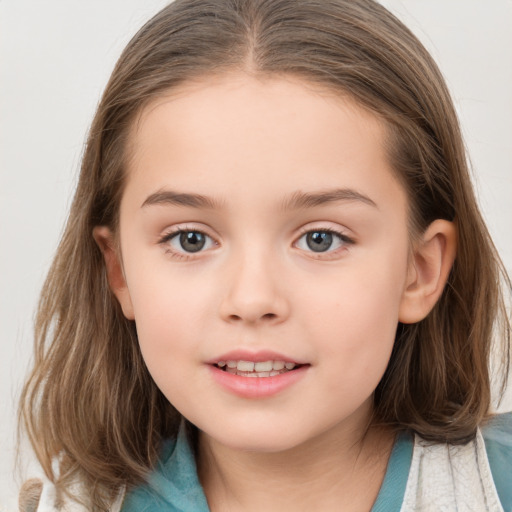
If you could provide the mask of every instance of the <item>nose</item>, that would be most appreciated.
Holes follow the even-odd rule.
[[[228,276],[226,280],[228,284],[225,294],[220,305],[220,314],[223,319],[231,323],[262,324],[275,324],[283,322],[289,315],[290,306],[283,289],[283,282],[276,265],[268,255],[252,255],[242,257],[236,262],[232,261],[227,271]]]

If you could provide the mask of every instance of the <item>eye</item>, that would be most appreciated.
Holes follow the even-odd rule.
[[[164,237],[161,241],[161,243],[168,244],[173,252],[178,253],[196,253],[201,251],[210,248],[215,244],[211,237],[199,231],[193,230],[179,230]]]
[[[353,243],[351,239],[341,233],[336,232],[332,230],[312,230],[303,234],[297,241],[296,246],[300,249],[317,253],[332,252],[346,245]]]

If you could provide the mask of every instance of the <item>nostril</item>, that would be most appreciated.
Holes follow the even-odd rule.
[[[259,321],[257,320],[271,321],[279,317],[274,313],[267,313],[262,315],[258,318],[253,319],[255,320],[247,319],[250,321]],[[240,315],[232,314],[229,316],[229,320],[238,322],[243,320],[243,317]]]

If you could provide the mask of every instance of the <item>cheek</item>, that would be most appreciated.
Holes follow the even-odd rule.
[[[206,336],[211,335],[209,327],[215,307],[215,285],[204,275],[190,267],[174,270],[167,260],[160,256],[159,261],[149,258],[145,265],[143,255],[126,262],[129,289],[133,305],[140,349],[146,364],[154,380],[166,395],[180,383],[192,366],[201,364]]]
[[[185,324],[194,321],[186,315],[190,315],[192,298],[183,293],[168,275],[168,270],[145,260],[142,256],[125,261],[125,268],[130,296],[133,307],[139,343],[145,361],[151,372],[153,364],[158,366],[159,361],[168,360],[173,360],[180,350],[178,341],[182,337],[180,331],[181,327],[180,318]]]
[[[346,361],[360,360],[362,363],[379,360],[379,356],[387,355],[392,347],[398,322],[398,306],[385,295],[378,296],[374,293],[368,293],[358,290],[358,292],[329,304],[311,316],[315,317],[314,328],[317,332],[315,337],[323,347],[322,353],[327,357],[341,357]],[[346,287],[343,291],[348,291]]]
[[[397,311],[386,296],[376,294],[374,288],[365,291],[360,290],[338,300],[335,307],[328,308],[327,303],[317,317],[318,330],[312,334],[319,342],[317,346],[318,367],[324,369],[318,374],[325,389],[329,389],[332,399],[326,407],[333,403],[343,404],[344,410],[355,410],[363,403],[370,399],[382,377],[388,364],[394,344],[397,322]],[[345,286],[344,291],[350,291]]]
[[[354,375],[371,371],[377,374],[382,373],[387,365],[394,342],[407,267],[407,251],[399,251],[397,255],[389,251],[389,255],[380,251],[380,258],[369,258],[361,261],[361,265],[352,265],[311,288],[312,293],[303,305],[303,316],[306,317],[309,303],[309,330],[322,346],[323,357],[337,359],[340,369]]]
[[[191,326],[197,327],[201,321],[198,311],[197,301],[175,290],[164,293],[158,288],[149,288],[138,294],[133,301],[134,305],[135,320],[140,344],[143,350],[178,352],[183,348],[193,349]]]
[[[158,289],[151,293],[145,294],[147,300],[143,302],[144,294],[140,295],[134,308],[136,326],[140,350],[145,363],[155,383],[170,402],[179,406],[188,395],[183,383],[189,381],[200,362],[199,358],[200,350],[200,337],[191,332],[191,326],[197,326],[198,322],[193,313],[194,309],[191,302],[178,293],[170,292],[163,295]]]

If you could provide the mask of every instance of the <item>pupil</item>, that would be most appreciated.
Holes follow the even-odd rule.
[[[333,237],[331,233],[327,232],[312,232],[307,234],[306,241],[308,246],[312,251],[317,252],[323,252],[327,250],[331,247]]]
[[[183,249],[188,252],[198,252],[204,247],[205,243],[205,238],[203,234],[198,232],[184,232],[180,234],[180,243]]]

